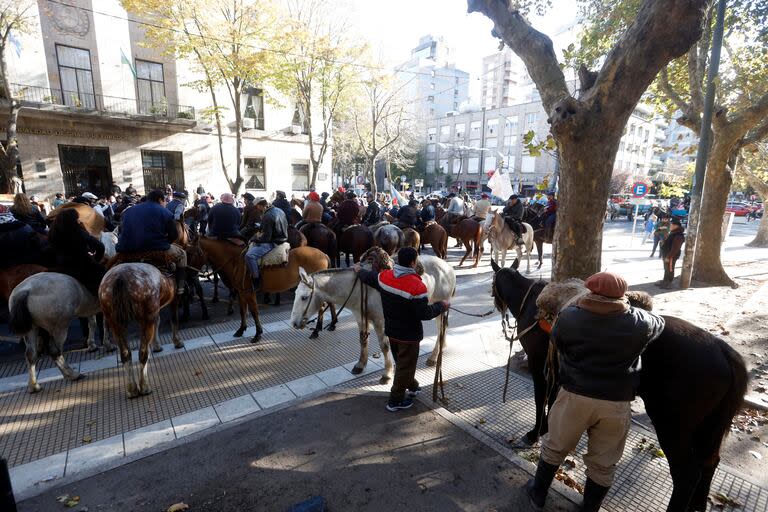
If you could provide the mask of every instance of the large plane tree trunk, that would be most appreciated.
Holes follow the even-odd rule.
[[[583,279],[601,270],[602,228],[615,156],[623,130],[638,101],[659,72],[673,59],[685,54],[701,35],[708,0],[643,0],[634,21],[607,55],[600,72],[592,72],[583,67],[578,74],[581,84],[578,100],[570,94],[550,38],[532,28],[520,11],[510,7],[508,0],[468,0],[469,11],[482,12],[494,22],[493,34],[503,40],[523,61],[540,94],[561,158],[559,209],[555,237],[555,261],[552,278],[558,280],[574,277]]]
[[[757,193],[765,206],[768,202],[768,182],[764,181],[746,169],[745,175],[750,185]],[[766,218],[764,213],[755,237],[747,246],[752,247],[768,247],[768,221]]]

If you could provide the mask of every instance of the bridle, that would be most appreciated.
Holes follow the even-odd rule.
[[[310,288],[311,292],[307,300],[307,304],[302,314],[301,320],[305,325],[313,322],[317,320],[317,316],[312,319],[307,319],[307,315],[312,302],[315,291],[314,277],[312,277],[312,283],[304,281],[304,284]],[[351,297],[357,285],[360,280],[358,275],[356,273],[355,280],[350,290],[350,291],[338,312],[336,313],[337,317],[342,313]]]

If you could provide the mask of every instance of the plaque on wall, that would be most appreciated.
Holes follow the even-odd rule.
[[[327,173],[320,172],[319,174],[318,172],[317,179],[320,181],[325,181],[327,178]]]
[[[87,12],[84,10],[70,5],[66,5],[58,3],[49,3],[46,11],[56,30],[62,33],[74,35],[81,37],[86,36],[90,30],[90,19]]]

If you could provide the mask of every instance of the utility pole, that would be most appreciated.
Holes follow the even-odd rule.
[[[694,267],[699,224],[700,209],[704,186],[708,156],[711,144],[712,133],[711,124],[715,92],[715,79],[718,73],[723,37],[726,0],[719,0],[717,14],[716,26],[713,35],[710,63],[707,75],[707,86],[701,128],[701,134],[697,152],[695,171],[693,181],[683,264],[681,275],[681,289],[689,289]]]
[[[484,150],[485,146],[486,132],[486,108],[485,105],[482,109],[482,124],[481,141],[480,148],[481,146],[479,165],[479,173],[484,173],[484,156],[485,152]]]

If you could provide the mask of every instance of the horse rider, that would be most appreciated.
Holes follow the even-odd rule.
[[[63,193],[59,192],[55,194],[55,197],[53,201],[53,207],[54,209],[66,203],[66,201],[63,197]]]
[[[303,227],[308,224],[318,224],[322,223],[324,208],[320,201],[320,197],[315,191],[311,191],[306,197],[307,201],[302,212],[302,220],[296,224],[297,229],[302,230]]]
[[[434,318],[448,309],[450,305],[447,301],[428,304],[428,289],[416,271],[418,256],[417,251],[411,247],[405,247],[398,250],[397,262],[392,269],[380,272],[362,269],[358,263],[353,267],[362,282],[380,291],[385,327],[385,333],[389,339],[395,366],[394,380],[386,407],[388,411],[394,412],[413,406],[413,397],[420,393],[421,389],[415,375],[419,353],[419,344],[423,338],[422,321]]]
[[[165,193],[158,189],[149,192],[144,201],[123,211],[121,230],[116,249],[117,253],[135,253],[151,251],[163,251],[176,266],[175,276],[177,288],[177,294],[183,294],[187,261],[186,252],[179,246],[172,243],[178,238],[177,227],[172,214],[166,209]]]
[[[484,221],[491,207],[491,203],[488,199],[488,193],[482,193],[480,200],[476,202],[475,207],[474,219],[480,222]]]
[[[681,254],[681,249],[685,239],[684,229],[679,218],[673,218],[670,222],[670,228],[669,233],[661,245],[660,252],[664,265],[664,276],[662,280],[656,283],[660,288],[667,289],[671,288],[671,285],[674,278],[674,272],[676,263]]]
[[[395,225],[401,229],[411,228],[415,229],[419,220],[419,211],[417,207],[418,203],[416,200],[410,200],[408,204],[399,210],[397,218],[398,219]]]
[[[422,229],[432,222],[435,222],[436,212],[435,207],[429,199],[424,198],[421,203],[422,206],[420,214],[420,226]]]
[[[249,239],[254,235],[261,220],[261,216],[258,211],[255,204],[255,196],[248,192],[241,195],[245,203],[243,209],[239,227],[239,233],[245,240]]]
[[[235,199],[233,194],[229,193],[225,193],[220,196],[220,202],[212,207],[208,215],[208,237],[221,239],[236,238],[240,238],[241,215],[239,210],[234,205]]]
[[[558,203],[555,197],[554,191],[547,192],[547,204],[545,212],[546,218],[545,216],[544,225],[547,230],[554,230],[554,226],[556,221],[556,215],[558,207]]]
[[[278,208],[284,212],[286,219],[290,218],[292,207],[290,203],[287,199],[285,191],[277,190],[275,199],[272,204],[272,207]]]
[[[41,240],[31,226],[17,219],[11,211],[0,212],[0,248],[0,268],[9,267],[15,265],[27,263],[37,263],[41,259],[43,247]]]
[[[463,216],[465,214],[464,205],[464,201],[458,196],[454,193],[450,193],[448,197],[449,198],[448,205],[446,212],[446,220],[449,225],[455,222],[459,216]]]
[[[166,207],[173,215],[174,221],[182,221],[186,203],[187,196],[185,192],[179,191],[173,191],[172,194],[172,200],[168,202]]]
[[[12,213],[16,220],[28,225],[36,232],[40,234],[45,234],[47,230],[45,219],[37,206],[30,201],[26,194],[22,193],[18,193],[14,195],[13,204],[10,208],[10,212]]]
[[[361,222],[364,226],[370,226],[381,222],[383,215],[383,210],[379,202],[377,201],[373,192],[369,192],[366,194],[367,208]]]
[[[561,386],[548,417],[549,432],[542,439],[540,459],[534,479],[529,480],[525,487],[530,503],[535,510],[542,510],[550,486],[560,464],[576,447],[584,431],[588,433],[588,448],[584,459],[587,477],[581,511],[597,512],[613,481],[617,463],[622,455],[631,421],[630,403],[635,397],[639,382],[640,356],[648,344],[661,334],[665,323],[663,318],[641,309],[631,307],[626,297],[627,283],[623,278],[613,273],[601,272],[590,277],[584,282],[590,293],[560,312],[550,335],[559,353],[559,374]]]
[[[95,210],[99,211],[104,218],[105,222],[105,230],[109,231],[113,231],[115,228],[115,213],[112,205],[106,197],[101,196],[98,201],[94,208]]]
[[[49,232],[48,239],[50,246],[55,257],[55,270],[71,276],[81,283],[94,297],[98,297],[98,289],[106,270],[101,261],[104,256],[105,249],[101,241],[89,234],[79,222],[77,210],[67,209],[60,212],[54,219]]]
[[[516,236],[515,243],[518,245],[523,245],[522,235],[525,228],[522,224],[524,213],[524,205],[519,199],[518,195],[512,194],[509,198],[507,204],[503,210],[502,214],[505,222],[510,228]]]
[[[355,201],[356,196],[354,192],[348,191],[345,196],[346,198],[339,206],[337,213],[338,222],[337,227],[340,230],[345,227],[350,226],[358,222],[360,208],[356,200]]]
[[[252,277],[254,290],[260,289],[260,274],[259,263],[262,258],[279,244],[284,244],[287,240],[288,224],[287,218],[283,210],[273,205],[268,207],[266,199],[260,198],[256,200],[256,207],[262,215],[260,231],[249,240],[251,244],[245,256],[246,262]]]
[[[327,192],[323,192],[319,201],[322,207],[323,207],[322,222],[326,223],[326,222],[330,221],[333,216],[331,209],[327,203],[328,198],[330,194]]]

